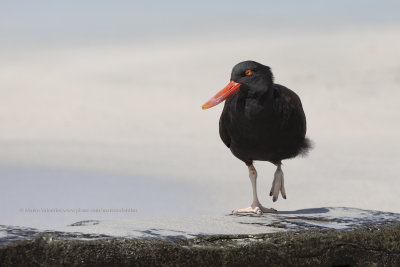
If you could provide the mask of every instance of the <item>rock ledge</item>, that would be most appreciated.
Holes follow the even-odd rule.
[[[69,266],[73,265],[86,266],[99,266],[108,265],[113,266],[130,265],[149,266],[153,265],[174,266],[186,266],[190,265],[209,266],[241,266],[246,265],[259,266],[263,265],[272,266],[400,266],[400,222],[389,222],[391,223],[371,225],[352,230],[320,230],[288,231],[276,233],[248,235],[218,235],[198,237],[193,239],[179,238],[166,240],[112,237],[96,240],[70,240],[50,235],[39,236],[33,240],[28,240],[0,247],[0,266]]]

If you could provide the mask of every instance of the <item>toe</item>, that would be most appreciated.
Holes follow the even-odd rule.
[[[281,193],[283,198],[286,199],[286,195],[284,183],[284,177],[282,174],[281,182],[280,191]]]
[[[259,207],[255,207],[257,208],[254,208],[254,212],[255,214],[262,215],[263,213],[263,212]]]
[[[261,207],[261,209],[263,212],[264,213],[275,213],[278,211],[274,210],[276,209],[270,208]]]

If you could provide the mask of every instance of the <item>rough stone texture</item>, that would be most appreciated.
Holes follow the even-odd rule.
[[[290,231],[277,233],[250,235],[223,235],[207,236],[190,239],[179,238],[166,240],[126,238],[109,238],[88,241],[80,240],[66,240],[62,238],[45,235],[32,240],[23,241],[16,244],[11,244],[0,248],[0,266],[69,266],[73,265],[88,266],[115,266],[119,265],[130,266],[194,266],[241,266],[245,265],[258,266],[400,266],[400,222],[383,225],[368,226],[353,230],[322,230]]]

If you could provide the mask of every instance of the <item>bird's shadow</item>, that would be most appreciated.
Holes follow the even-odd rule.
[[[318,214],[327,213],[330,211],[329,208],[311,208],[307,209],[303,209],[292,211],[278,211],[274,214],[281,215],[299,215],[314,214]],[[231,215],[237,216],[252,217],[259,217],[260,215],[249,213],[244,213],[240,214],[228,214]],[[266,213],[263,215],[267,215],[272,213]]]
[[[328,213],[329,211],[329,209],[327,208],[310,208],[308,209],[303,209],[292,211],[277,211],[277,214],[313,214],[324,213]]]

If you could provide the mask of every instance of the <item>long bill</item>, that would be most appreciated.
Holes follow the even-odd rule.
[[[213,97],[205,103],[202,105],[202,109],[207,109],[219,104],[229,97],[231,95],[239,91],[239,87],[241,86],[241,83],[233,82],[235,81],[230,81],[230,83],[226,86]]]

